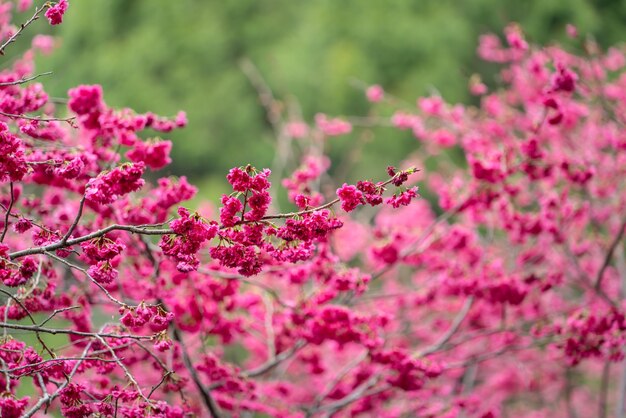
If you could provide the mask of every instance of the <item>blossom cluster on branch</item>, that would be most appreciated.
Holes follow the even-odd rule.
[[[478,53],[486,60],[502,64],[502,89],[492,91],[474,75],[469,90],[478,97],[479,106],[450,105],[437,96],[420,98],[413,109],[375,85],[364,91],[373,108],[367,118],[347,119],[318,114],[311,126],[285,111],[270,120],[288,152],[293,163],[260,170],[251,165],[233,168],[225,177],[232,190],[215,206],[191,210],[181,205],[198,193],[185,177],[146,177],[171,163],[172,141],[149,137],[186,126],[184,112],[172,118],[108,107],[100,85],[81,85],[68,91],[67,109],[52,102],[37,79],[32,60],[42,37],[19,59],[0,72],[0,396],[0,417],[43,417],[55,412],[70,417],[134,417],[243,416],[302,417],[359,416],[402,417],[559,417],[625,415],[626,259],[623,243],[626,225],[626,58],[619,48],[602,53],[592,41],[584,43],[584,57],[555,46],[544,48],[529,45],[518,26],[507,27],[504,42],[492,34],[481,38]],[[380,165],[378,180],[334,181],[323,145],[377,124],[411,132],[420,145],[399,167]],[[13,3],[3,2],[0,53],[43,14],[52,26],[63,22],[67,0],[36,5],[31,18],[18,28],[10,24]],[[421,171],[426,155],[436,155],[437,170]],[[284,192],[293,210],[280,212],[278,193]],[[16,1],[19,11],[32,9],[32,1]],[[418,196],[417,180],[426,199]]]

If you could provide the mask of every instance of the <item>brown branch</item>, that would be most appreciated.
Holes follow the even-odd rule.
[[[16,297],[10,293],[0,288],[0,292],[6,295],[18,304],[20,307],[26,314],[34,325],[38,325],[35,320],[31,313],[21,301]],[[52,356],[54,355],[50,349],[45,343],[41,337],[40,333],[37,331],[35,331],[37,339],[45,350]],[[7,309],[9,303],[7,301]]]
[[[445,334],[441,336],[437,342],[431,346],[426,348],[415,355],[417,357],[421,357],[429,355],[434,353],[440,350],[452,337],[458,330],[463,321],[468,314],[473,304],[474,299],[473,297],[469,297],[455,318],[453,322],[450,327]]]
[[[106,342],[103,337],[96,334],[96,338],[107,348],[115,362],[123,371],[126,377],[135,388],[137,392],[142,399],[149,404],[153,403],[144,395],[140,386],[134,377],[123,363],[121,359],[117,355],[111,346],[111,345]]]
[[[82,215],[86,197],[84,194],[80,201],[78,212],[73,222],[68,230],[61,240],[60,243],[64,245],[67,241],[77,226],[79,222]]]
[[[260,219],[262,220],[279,219],[285,219],[292,218],[312,213],[321,210],[326,209],[334,205],[341,200],[337,198],[323,205],[310,209],[297,212],[283,213],[285,214],[267,215]]]
[[[357,357],[347,364],[333,379],[333,380],[326,385],[322,392],[317,395],[313,402],[313,406],[308,410],[313,411],[318,410],[321,404],[341,381],[347,376],[350,371],[351,371],[367,358],[370,352],[366,351],[363,354]]]
[[[0,55],[4,55],[4,51],[7,46],[15,41],[29,25],[39,18],[39,16],[44,9],[45,11],[45,5],[39,8],[35,8],[35,13],[25,23],[21,24],[19,29],[6,41],[0,46]]]
[[[618,233],[611,244],[608,250],[603,263],[596,277],[594,288],[596,289],[600,289],[605,271],[608,267],[612,259],[614,253],[618,245],[622,239],[626,230],[626,216],[620,225]]]
[[[82,361],[88,360],[92,361],[115,362],[116,360],[112,359],[108,359],[100,357],[93,357],[65,357],[53,358],[40,361],[35,363],[31,363],[11,368],[5,369],[0,370],[0,373],[10,373],[28,368],[42,366],[50,363],[81,360]],[[107,350],[101,350],[101,352],[109,352],[108,348]]]
[[[166,381],[168,377],[174,373],[173,371],[167,371],[162,377],[160,381],[153,387],[152,388],[147,396],[148,400],[156,390]]]
[[[375,375],[371,377],[352,391],[351,393],[340,399],[334,402],[321,406],[315,411],[310,412],[311,415],[318,411],[326,411],[326,416],[330,417],[336,412],[341,409],[344,408],[352,403],[357,401],[368,395],[367,391],[379,382],[380,377]]]
[[[298,340],[291,348],[282,352],[258,367],[253,369],[242,372],[241,375],[248,378],[253,377],[259,376],[266,373],[274,368],[284,361],[290,358],[298,352],[302,348],[307,344],[304,340]]]
[[[0,87],[12,86],[17,85],[23,84],[36,79],[40,77],[50,75],[54,73],[50,72],[46,72],[44,73],[38,74],[34,76],[22,78],[18,80],[10,82],[4,82],[0,83]]]
[[[189,355],[185,347],[185,344],[176,326],[172,323],[173,337],[179,343],[184,363],[193,380],[196,387],[200,393],[202,399],[210,414],[214,418],[221,418],[221,413],[217,404],[210,393],[210,390],[204,386],[194,367]]]
[[[122,339],[145,340],[152,340],[154,336],[143,336],[128,334],[97,333],[70,330],[66,329],[62,329],[48,328],[37,325],[29,326],[31,325],[25,325],[2,322],[0,322],[0,328],[7,329],[11,329],[46,333],[54,335],[59,334],[64,334],[88,337],[97,337]]]
[[[4,226],[2,234],[0,237],[0,242],[3,242],[4,239],[8,230],[9,224],[9,219],[13,205],[14,205],[14,187],[13,182],[9,182],[10,188],[10,202],[5,215]]]
[[[583,269],[580,265],[577,258],[571,251],[568,245],[564,243],[563,247],[566,254],[570,260],[571,260],[579,275],[575,277],[578,281],[590,290],[594,292],[602,300],[606,302],[610,307],[614,309],[619,310],[619,305],[613,300],[600,288],[596,288],[588,275]]]
[[[75,309],[78,309],[82,306],[74,305],[76,306],[71,306],[69,307],[56,309],[43,321],[39,324],[39,326],[43,326],[44,325],[51,320],[58,314],[67,311]]]
[[[29,255],[38,254],[42,254],[71,246],[96,238],[100,237],[112,231],[120,230],[143,235],[163,235],[174,234],[174,231],[170,229],[150,229],[153,225],[134,226],[114,224],[86,235],[72,239],[68,239],[64,244],[60,241],[44,246],[31,248],[15,252],[8,254],[11,260]]]
[[[59,385],[55,393],[51,394],[44,394],[31,409],[24,413],[21,418],[29,418],[33,416],[44,404],[50,404],[56,397],[60,396],[61,391],[71,382],[72,378],[78,370],[83,360],[79,360],[74,367],[67,377],[65,381]],[[86,357],[88,352],[91,348],[91,341],[85,348],[82,353],[81,357]]]
[[[111,294],[105,287],[91,276],[86,269],[73,264],[66,260],[51,253],[47,252],[44,254],[64,264],[70,268],[77,270],[81,272],[105,294],[109,300],[120,306],[128,309],[129,305],[119,300],[113,296]]]
[[[14,119],[19,119],[35,121],[40,122],[51,122],[55,121],[62,122],[66,122],[70,124],[76,119],[76,116],[65,118],[48,117],[36,116],[30,116],[22,114],[13,114],[0,111],[0,115]]]

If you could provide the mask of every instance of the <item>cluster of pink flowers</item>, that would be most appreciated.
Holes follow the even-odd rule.
[[[214,238],[218,232],[218,225],[214,222],[207,222],[197,213],[191,214],[186,208],[180,207],[178,210],[179,218],[171,222],[170,226],[175,235],[166,235],[161,239],[160,246],[164,254],[175,258],[177,262],[177,267],[179,271],[186,272],[196,270],[199,264],[199,260],[196,256],[201,247],[205,242]]]
[[[303,160],[300,167],[292,173],[291,177],[283,180],[282,185],[287,189],[289,198],[291,202],[296,204],[300,209],[304,209],[317,206],[321,204],[323,200],[323,196],[317,191],[313,187],[314,182],[330,167],[330,162],[327,157],[315,157],[311,155],[307,155]]]
[[[6,123],[0,121],[0,182],[17,181],[21,180],[28,171],[28,167],[26,163],[24,152],[20,139],[11,133]]]
[[[139,190],[146,183],[142,177],[145,167],[143,162],[127,163],[115,168],[108,172],[103,173],[97,177],[92,179],[86,184],[85,197],[88,201],[99,204],[108,204],[129,193]]]
[[[0,279],[3,285],[0,309],[0,417],[56,415],[182,418],[186,416],[261,415],[284,417],[358,416],[491,417],[544,417],[593,416],[612,401],[622,409],[626,327],[624,307],[626,177],[626,57],[620,48],[604,54],[589,43],[591,54],[581,57],[555,46],[543,49],[528,44],[518,26],[509,26],[503,37],[484,36],[478,50],[482,57],[504,64],[501,90],[473,76],[468,86],[480,104],[470,109],[433,95],[388,115],[391,125],[422,145],[401,166],[422,166],[426,154],[435,156],[428,172],[388,167],[386,180],[345,182],[330,176],[331,160],[320,153],[328,136],[347,134],[357,127],[319,113],[311,125],[281,113],[282,135],[299,139],[292,149],[291,174],[246,166],[233,168],[225,177],[232,189],[215,208],[202,205],[195,212],[182,206],[198,192],[185,177],[144,178],[146,167],[157,171],[169,165],[172,142],[165,139],[142,140],[145,128],[165,133],[187,124],[184,112],[170,118],[109,108],[100,86],[83,85],[68,91],[69,118],[62,118],[40,84],[26,80],[34,74],[32,49],[0,74],[0,111],[14,116],[0,116]],[[61,23],[67,1],[47,4],[46,17],[54,24]],[[373,107],[385,98],[384,89],[374,84],[364,92]],[[279,211],[283,195],[274,187],[282,181],[291,208]],[[9,24],[11,8],[1,7],[0,17]],[[45,110],[46,117],[35,120],[27,115]],[[378,122],[387,109],[380,108],[371,124]],[[20,11],[33,6],[30,1],[19,1]]]
[[[328,116],[322,113],[318,113],[315,117],[315,123],[318,128],[324,135],[329,136],[337,136],[344,135],[348,134],[352,132],[352,126],[349,122],[339,118],[328,118]]]
[[[411,169],[397,172],[394,167],[388,167],[388,173],[391,178],[386,182],[382,182],[374,183],[370,181],[359,181],[356,185],[349,185],[345,183],[337,191],[337,195],[341,203],[342,210],[350,212],[360,205],[368,204],[372,206],[376,206],[383,203],[382,193],[386,190],[385,185],[390,183],[399,188],[408,180],[408,176],[417,170]],[[417,190],[417,186],[409,189],[399,191],[391,197],[384,199],[384,202],[396,208],[410,204],[412,200],[418,197]]]
[[[113,267],[119,263],[119,258],[115,260],[116,257],[120,255],[125,248],[125,246],[117,240],[108,239],[105,235],[82,243],[81,247],[83,251],[83,255],[87,262],[90,266],[88,270],[89,275],[98,282],[104,284],[108,284],[114,281],[117,277],[117,270]]]
[[[156,141],[152,142],[138,142],[133,149],[126,154],[129,160],[135,162],[141,162],[153,170],[158,170],[170,164],[171,162],[170,154],[172,146],[171,141]]]
[[[4,244],[0,244],[0,279],[4,285],[11,287],[16,287],[22,285],[28,281],[37,270],[37,262],[31,257],[26,257],[19,263],[13,263],[9,261],[9,247]]]
[[[48,8],[48,9],[45,13],[45,15],[51,25],[57,25],[62,23],[63,17],[68,7],[68,0],[59,0],[58,2]],[[23,10],[29,8],[25,5],[20,6]]]

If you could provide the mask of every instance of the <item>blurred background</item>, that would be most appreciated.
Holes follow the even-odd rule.
[[[190,122],[186,129],[163,136],[174,141],[173,164],[164,174],[186,175],[204,192],[203,198],[212,198],[225,190],[224,176],[231,167],[250,163],[258,167],[270,166],[274,155],[275,137],[253,86],[242,71],[241,62],[245,58],[254,64],[278,98],[285,100],[310,122],[316,112],[345,116],[366,116],[371,110],[358,83],[377,84],[412,107],[419,95],[437,93],[452,102],[473,103],[467,88],[469,76],[479,72],[487,84],[496,83],[496,69],[478,60],[475,53],[479,35],[490,31],[499,34],[509,21],[519,22],[532,43],[564,42],[569,49],[579,47],[565,35],[565,24],[574,23],[582,34],[593,36],[604,48],[623,40],[626,30],[626,2],[606,0],[396,0],[380,1],[348,0],[239,0],[233,1],[187,0],[164,1],[148,0],[71,0],[64,24],[46,30],[60,37],[61,45],[51,56],[38,58],[38,72],[54,71],[44,82],[49,93],[57,97],[66,97],[67,89],[78,84],[102,84],[108,105],[172,116],[179,110],[186,110]],[[382,128],[357,129],[349,136],[329,139],[330,153],[336,162],[348,155],[357,138],[366,139],[351,176],[375,176],[370,167],[397,163],[418,145],[411,133]],[[382,116],[392,114],[380,108]]]

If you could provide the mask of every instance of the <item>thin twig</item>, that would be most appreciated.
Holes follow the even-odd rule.
[[[127,308],[130,306],[116,298],[100,283],[91,276],[86,269],[71,263],[68,261],[49,252],[45,252],[46,255],[60,262],[73,269],[77,270],[81,272],[105,294],[109,300],[122,307]]]
[[[595,282],[594,289],[600,289],[605,271],[608,267],[611,261],[616,248],[622,239],[626,230],[626,216],[620,225],[619,230],[616,236],[610,246],[606,254],[605,258],[601,267],[596,277]]]
[[[367,396],[366,392],[371,388],[378,383],[379,377],[376,375],[371,377],[352,391],[352,392],[339,400],[319,407],[317,411],[326,411],[326,416],[330,417],[331,416],[340,409],[344,408],[352,403],[357,401],[365,396]]]
[[[47,7],[43,6],[39,8],[35,8],[35,13],[25,23],[21,24],[18,30],[6,41],[0,46],[0,55],[4,55],[4,51],[7,46],[15,41],[29,25],[39,18],[39,14]]]
[[[14,187],[13,182],[9,182],[10,188],[10,202],[5,215],[4,226],[2,234],[0,238],[0,242],[3,242],[9,227],[9,219],[13,205],[14,205]]]
[[[66,122],[70,124],[76,119],[76,116],[65,118],[50,117],[36,116],[30,116],[22,114],[13,114],[0,111],[0,115],[14,119],[21,119],[34,121],[41,122]]]
[[[168,377],[174,373],[173,371],[166,371],[168,372],[164,373],[160,381],[153,387],[152,388],[147,396],[148,400],[156,390],[166,381]]]
[[[74,367],[67,377],[66,381],[60,384],[56,391],[53,394],[49,395],[44,394],[31,409],[26,412],[21,418],[30,418],[45,404],[50,404],[56,397],[60,396],[61,392],[66,386],[70,384],[72,378],[78,370],[83,360],[78,360]],[[85,348],[82,353],[81,357],[86,357],[88,352],[91,348],[92,343],[90,342]]]
[[[9,82],[2,82],[0,83],[0,87],[11,86],[23,84],[36,79],[40,77],[49,75],[54,74],[51,72],[45,72],[29,77],[22,78],[18,80]]]
[[[440,350],[452,337],[458,330],[463,321],[468,314],[472,306],[474,299],[473,297],[469,297],[464,304],[462,308],[457,315],[454,320],[450,327],[445,334],[440,337],[438,341],[431,346],[424,349],[416,354],[416,357],[421,357],[429,355],[434,353]]]
[[[368,357],[369,353],[367,350],[362,355],[358,356],[353,360],[346,365],[326,386],[322,392],[317,395],[313,402],[313,406],[309,409],[313,411],[318,409],[320,405],[328,396],[339,383],[343,380],[346,375]]]
[[[125,375],[130,382],[135,388],[140,397],[145,401],[151,405],[151,402],[143,393],[140,386],[134,377],[123,363],[121,359],[117,355],[110,345],[106,342],[104,338],[97,334],[95,338],[99,340],[109,351],[115,362],[123,371]]]
[[[242,372],[241,375],[248,378],[252,377],[256,377],[266,373],[294,355],[302,348],[307,344],[304,340],[298,340],[291,348],[282,352],[258,367],[253,369]]]
[[[611,363],[610,360],[606,360],[604,364],[601,377],[600,388],[598,396],[598,418],[606,418],[608,410],[607,406],[608,402],[608,392],[610,381],[610,367]]]
[[[48,359],[37,362],[0,370],[0,372],[5,373],[11,373],[25,369],[37,367],[45,365],[49,363],[61,363],[67,361],[75,361],[82,360],[109,362],[116,362],[117,360],[98,357],[88,356],[90,357],[61,357]],[[109,352],[108,348],[107,350],[101,350],[101,352]]]
[[[84,194],[80,201],[78,212],[73,222],[68,230],[61,240],[61,242],[60,243],[64,245],[67,241],[77,226],[79,222],[82,215],[86,197]]]
[[[31,325],[14,324],[12,323],[0,322],[0,328],[20,330],[46,333],[54,335],[59,334],[63,334],[90,337],[97,337],[97,336],[109,338],[142,340],[152,340],[154,336],[143,336],[128,334],[97,333],[64,329],[48,328],[37,325],[29,326]]]
[[[261,218],[261,220],[280,219],[284,219],[297,217],[322,210],[330,207],[341,201],[337,198],[327,203],[317,207],[297,212],[293,212],[273,215],[267,215]],[[386,186],[391,183],[399,176],[404,172],[399,172],[387,180],[377,185],[377,186],[382,187]],[[412,170],[412,172],[416,172],[419,170]],[[245,223],[244,221],[239,223]]]
[[[31,313],[26,307],[19,299],[8,292],[0,288],[0,292],[8,296],[11,300],[15,301],[26,314],[34,325],[38,325],[35,320]],[[50,355],[54,355],[53,353],[43,340],[39,332],[35,331],[37,340],[39,341],[42,346]]]

